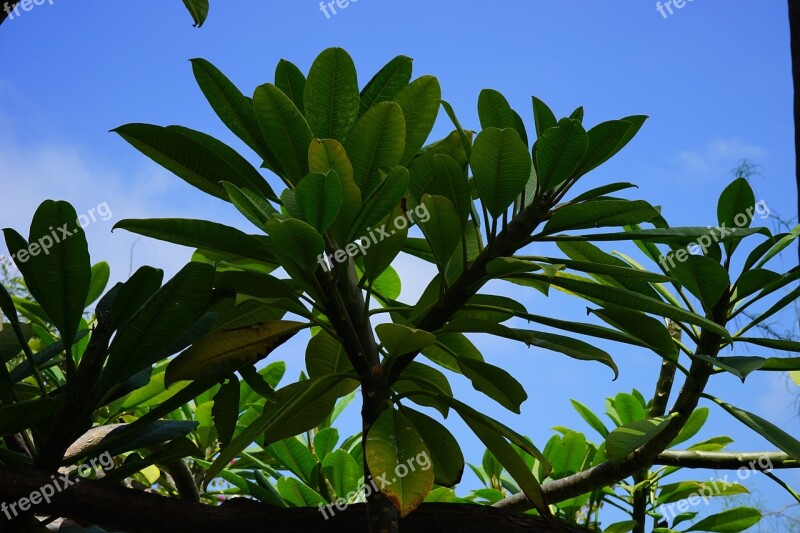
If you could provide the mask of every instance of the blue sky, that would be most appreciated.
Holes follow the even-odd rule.
[[[785,1],[705,0],[690,2],[665,20],[651,1],[613,2],[507,0],[501,3],[480,1],[360,0],[328,19],[315,1],[214,0],[207,26],[195,30],[179,0],[120,1],[54,0],[4,24],[0,32],[0,49],[5,51],[0,78],[0,179],[5,193],[0,225],[25,230],[36,207],[45,198],[69,199],[81,214],[105,201],[113,212],[112,220],[95,222],[88,229],[94,259],[110,261],[116,280],[126,277],[131,265],[152,264],[173,273],[189,258],[190,251],[109,230],[122,218],[165,217],[204,217],[248,229],[231,208],[192,189],[139,154],[109,130],[128,121],[183,125],[207,132],[252,155],[218,121],[194,83],[188,59],[201,56],[217,65],[246,93],[271,79],[278,59],[287,58],[306,71],[317,54],[329,46],[343,46],[355,57],[362,85],[390,58],[401,53],[415,59],[415,75],[435,74],[466,128],[478,129],[476,99],[483,87],[502,91],[532,129],[530,95],[541,97],[562,117],[583,104],[589,124],[633,114],[646,114],[651,117],[636,140],[613,160],[583,180],[586,188],[610,181],[632,181],[641,187],[627,195],[660,205],[672,225],[713,225],[717,197],[731,178],[730,171],[742,158],[758,162],[761,174],[751,180],[757,196],[785,218],[794,216],[796,192],[793,177],[790,62]],[[527,434],[543,447],[555,424],[590,432],[568,405],[573,397],[602,412],[604,396],[638,387],[649,395],[660,363],[647,353],[609,346],[623,373],[615,383],[606,368],[487,339],[477,340],[489,360],[511,370],[530,392],[521,417],[506,412],[454,377],[455,391],[469,396],[473,404]],[[743,385],[727,375],[715,379],[710,392],[771,419],[794,434],[800,433],[794,391],[782,375],[757,375]],[[533,312],[583,318],[585,305],[562,296],[523,295],[501,284],[488,290],[517,296]],[[728,433],[736,438],[735,450],[753,450],[770,447],[714,408],[704,436]],[[405,257],[396,266],[411,275],[402,296],[410,302],[420,291],[431,269]],[[482,449],[458,420],[450,420],[470,462],[479,463]],[[791,502],[761,477],[753,485],[774,509]],[[295,376],[301,369],[302,343],[297,341],[280,353]],[[451,130],[443,112],[433,137]],[[343,426],[355,432],[354,408]],[[800,474],[786,474],[784,478],[800,485]],[[780,267],[788,269],[795,257],[789,253]],[[476,479],[467,473],[464,487],[474,486]]]

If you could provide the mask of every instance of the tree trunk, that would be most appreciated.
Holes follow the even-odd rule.
[[[790,33],[791,39],[791,48],[794,94],[794,113],[795,135],[795,151],[798,215],[800,218],[800,0],[788,0]],[[800,244],[797,251],[800,258]]]

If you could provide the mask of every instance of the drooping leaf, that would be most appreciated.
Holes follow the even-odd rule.
[[[226,383],[222,385],[214,398],[214,403],[212,411],[214,422],[220,442],[223,447],[228,445],[233,436],[239,414],[240,396],[240,384],[237,378],[232,375]]]
[[[365,457],[370,471],[375,475],[385,475],[388,479],[387,485],[378,487],[400,513],[401,518],[405,517],[420,505],[433,487],[434,477],[430,456],[430,452],[413,424],[400,412],[392,408],[384,410],[369,430],[366,440]]]
[[[375,331],[385,349],[393,356],[397,357],[403,355],[420,351],[425,348],[432,345],[436,342],[436,336],[428,332],[411,328],[400,324],[395,324],[389,323],[376,326]]]
[[[207,18],[209,10],[209,0],[183,0],[184,4],[190,13],[194,21],[194,27],[201,27]]]
[[[434,473],[434,481],[436,485],[447,487],[453,487],[460,482],[465,466],[463,454],[457,440],[444,426],[432,418],[420,412],[405,407],[401,410],[418,432],[429,451]]]
[[[304,323],[289,321],[278,321],[276,322],[265,322],[254,326],[218,332],[210,335],[198,342],[171,361],[166,370],[166,380],[167,385],[180,381],[193,380],[210,373],[229,374],[244,366],[251,365],[264,358],[299,331],[308,325]]]

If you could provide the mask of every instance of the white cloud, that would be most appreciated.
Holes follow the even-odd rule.
[[[137,236],[123,231],[110,232],[113,225],[124,218],[144,218],[182,215],[173,208],[171,213],[165,213],[164,198],[186,192],[179,180],[143,159],[141,169],[129,174],[102,165],[81,149],[67,144],[47,143],[24,145],[17,142],[8,133],[8,124],[0,128],[0,186],[4,191],[3,209],[0,213],[0,227],[12,227],[27,237],[30,222],[37,207],[46,199],[65,200],[71,203],[79,214],[85,214],[105,202],[111,211],[111,217],[105,221],[100,217],[86,227],[86,231],[93,262],[105,260],[112,266],[112,282],[127,279],[131,262],[134,269],[143,264],[149,264],[164,269],[169,276],[178,269],[190,258],[191,250],[143,238],[137,243]],[[0,253],[8,253],[3,243]]]
[[[764,157],[767,151],[762,148],[748,143],[738,138],[730,138],[728,139],[717,139],[710,142],[701,150],[683,150],[677,153],[678,162],[688,171],[694,173],[716,173],[729,171],[733,165],[743,159],[759,159]]]

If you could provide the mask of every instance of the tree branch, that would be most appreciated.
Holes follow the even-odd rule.
[[[97,481],[84,480],[56,496],[49,505],[35,508],[36,514],[64,517],[85,524],[95,524],[110,531],[125,531],[129,533],[172,533],[176,531],[191,531],[195,533],[205,533],[235,531],[260,531],[267,527],[272,531],[324,531],[328,533],[348,533],[367,530],[367,515],[364,504],[353,504],[343,511],[334,510],[335,515],[327,521],[318,508],[275,508],[242,498],[233,499],[220,506],[209,506],[111,485]],[[552,527],[538,517],[512,513],[489,507],[463,504],[424,504],[401,523],[403,533],[422,533],[432,531],[457,531],[461,533],[484,533],[488,531],[502,531],[512,533],[544,533],[552,531]],[[0,501],[10,504],[53,482],[49,473],[24,469],[16,469],[0,466]],[[586,531],[565,526],[565,533]],[[0,521],[5,515],[0,511]]]
[[[800,0],[788,0],[788,9],[790,33],[793,81],[794,91],[794,106],[795,140],[796,174],[798,212],[800,214]]]
[[[665,451],[659,455],[654,465],[672,466],[693,469],[704,469],[735,470],[743,467],[759,471],[768,471],[774,469],[791,469],[800,468],[800,464],[783,452],[749,452],[745,453],[727,452],[681,451]],[[767,463],[765,466],[762,461]]]

